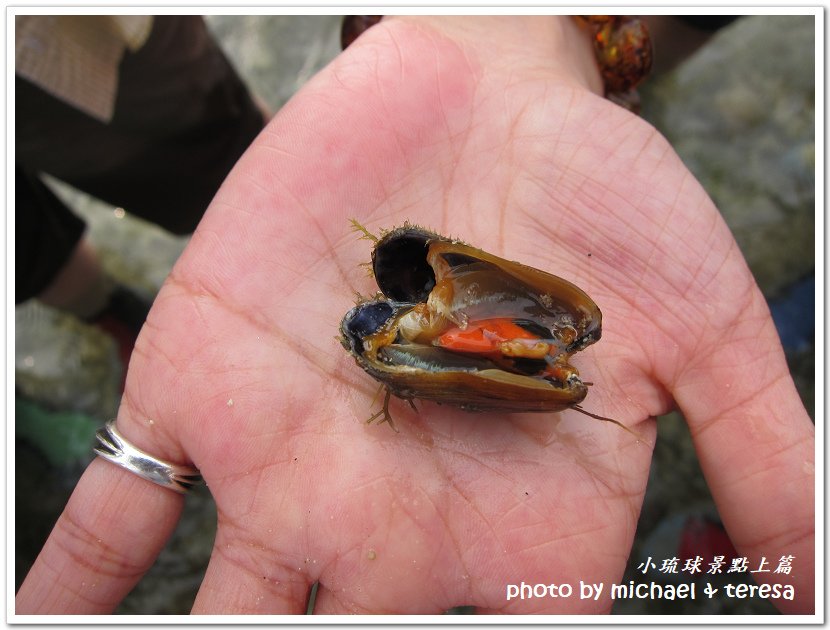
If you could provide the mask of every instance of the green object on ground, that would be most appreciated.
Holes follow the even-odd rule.
[[[48,410],[30,401],[16,397],[15,404],[15,431],[16,437],[25,439],[42,452],[52,465],[57,467],[79,462],[91,457],[95,432],[104,422],[81,413],[69,411],[54,411]]]

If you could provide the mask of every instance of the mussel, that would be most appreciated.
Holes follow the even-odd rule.
[[[562,278],[494,255],[419,227],[406,225],[376,238],[355,222],[355,226],[376,241],[372,253],[372,270],[381,293],[349,309],[341,323],[341,343],[361,367],[387,389],[384,407],[368,421],[381,417],[395,428],[388,410],[390,394],[406,400],[425,399],[473,411],[550,412],[573,408],[603,420],[611,420],[583,411],[578,405],[587,395],[587,386],[569,360],[574,353],[601,339],[601,315],[600,309],[583,290]]]

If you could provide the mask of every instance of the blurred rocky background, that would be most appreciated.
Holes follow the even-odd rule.
[[[670,141],[722,211],[769,302],[797,385],[810,414],[814,414],[815,116],[814,16],[754,16],[742,18],[717,33],[703,48],[671,72],[649,82],[641,92],[644,114]],[[114,342],[98,330],[32,302],[15,309],[15,583],[20,584],[91,456],[94,430],[117,413],[122,369]],[[644,574],[636,568],[648,559],[682,557],[683,552],[717,554],[729,548],[681,416],[674,414],[658,420],[659,431],[648,489],[625,581],[661,581],[656,569]],[[208,16],[207,23],[251,88],[275,111],[339,52],[339,16]],[[53,181],[56,191],[89,221],[92,240],[103,254],[105,266],[119,280],[152,297],[187,242]],[[208,560],[215,530],[215,509],[205,488],[188,497],[183,520],[156,564],[118,609],[121,614],[188,614]],[[695,601],[660,602],[636,600],[618,602],[613,612],[667,614],[775,613],[766,600],[698,597]]]

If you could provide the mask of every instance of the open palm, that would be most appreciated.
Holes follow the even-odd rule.
[[[794,392],[763,298],[715,207],[663,139],[649,125],[577,84],[527,60],[509,44],[497,55],[425,22],[398,20],[378,25],[305,87],[269,125],[227,179],[159,296],[135,348],[118,423],[123,434],[147,451],[173,461],[191,461],[200,469],[216,501],[220,521],[214,551],[193,612],[279,613],[303,611],[310,585],[319,580],[316,612],[437,613],[463,603],[488,611],[598,613],[610,610],[610,599],[505,599],[507,584],[613,583],[625,569],[644,493],[655,431],[653,417],[678,404],[689,420],[702,465],[731,536],[744,555],[812,554],[812,469],[812,427]],[[572,411],[555,414],[474,414],[431,403],[411,407],[393,399],[391,412],[401,433],[363,422],[377,410],[378,384],[361,371],[337,340],[339,322],[358,294],[370,295],[378,289],[359,264],[369,261],[370,245],[349,229],[352,216],[375,232],[409,221],[569,279],[585,290],[603,310],[603,338],[573,359],[584,379],[593,383],[584,408],[619,420],[642,438]],[[98,541],[105,530],[107,563],[130,568],[89,598],[92,612],[111,609],[152,559],[180,511],[180,499],[102,461],[95,461],[81,484],[100,484],[99,499],[74,498],[63,518]],[[782,520],[758,497],[759,487],[773,494]],[[90,505],[118,495],[120,509]]]

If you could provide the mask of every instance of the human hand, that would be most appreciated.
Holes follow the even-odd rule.
[[[703,468],[731,538],[744,556],[798,557],[798,573],[791,577],[799,596],[788,612],[812,612],[813,504],[813,429],[793,387],[766,305],[717,210],[665,141],[646,123],[592,93],[601,89],[586,37],[568,19],[552,18],[385,19],[316,77],[284,108],[231,173],[157,299],[133,356],[117,425],[128,440],[159,457],[199,466],[216,501],[220,522],[212,558],[193,610],[198,613],[301,613],[311,583],[320,582],[315,612],[435,613],[465,603],[493,612],[601,613],[610,610],[610,600],[549,599],[505,601],[507,583],[618,583],[626,564],[647,480],[656,417],[677,403],[688,421]],[[374,229],[414,222],[565,278],[584,288],[604,312],[603,339],[573,359],[585,379],[594,383],[584,408],[620,420],[644,439],[571,411],[555,414],[473,414],[424,402],[417,414],[404,404],[391,404],[401,434],[365,423],[378,385],[360,370],[334,339],[355,292],[371,294],[374,284],[357,265],[368,260],[369,246],[347,230],[349,216]],[[98,459],[91,464],[17,598],[17,612],[99,613],[112,611],[152,562],[179,517],[181,498]]]

